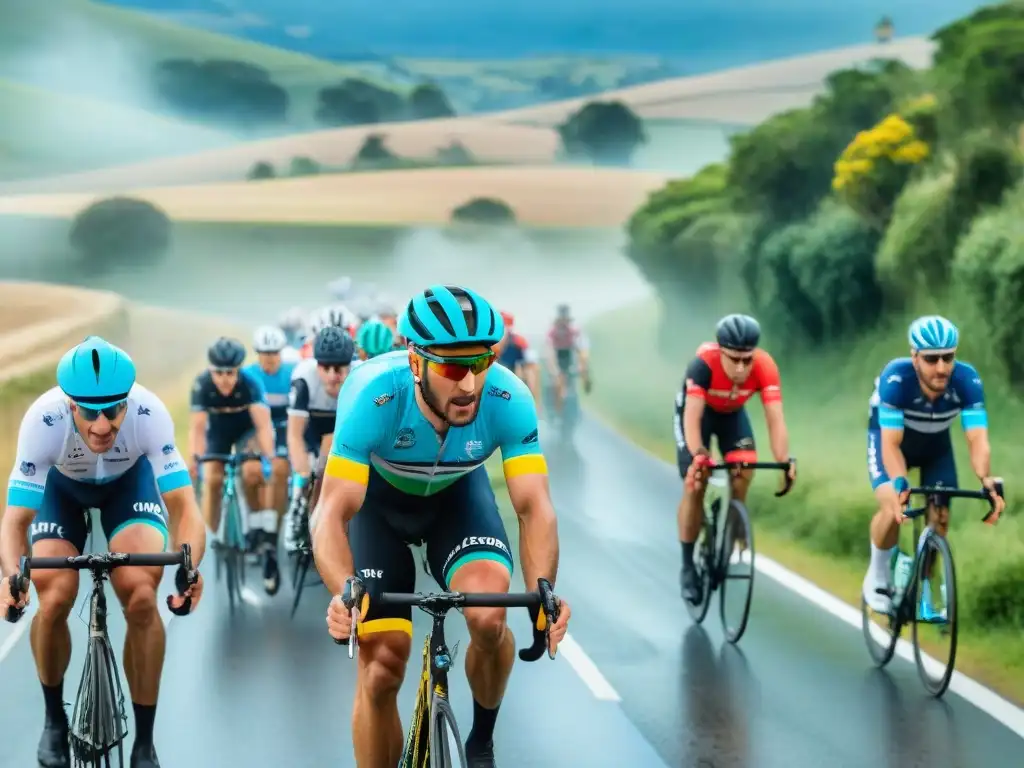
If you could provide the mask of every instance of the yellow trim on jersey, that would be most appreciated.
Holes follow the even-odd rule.
[[[357,482],[363,485],[367,485],[369,476],[369,466],[365,464],[333,454],[331,454],[328,459],[325,471],[326,475],[335,478]]]
[[[402,618],[381,618],[357,623],[357,633],[360,638],[365,635],[393,631],[401,631],[412,637],[413,631],[411,620]]]
[[[548,475],[548,471],[545,457],[541,454],[529,454],[513,457],[508,459],[503,462],[503,469],[506,480],[523,475],[536,474]]]

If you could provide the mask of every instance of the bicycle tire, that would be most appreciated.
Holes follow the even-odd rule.
[[[79,690],[79,696],[74,707],[69,732],[72,753],[78,762],[99,767],[104,764],[110,767],[111,753],[116,749],[123,764],[122,744],[127,735],[127,718],[123,711],[123,692],[117,672],[116,660],[106,636],[89,638],[86,653],[86,661]]]
[[[299,552],[296,562],[296,569],[294,595],[290,617],[294,618],[296,612],[301,599],[305,584],[305,580],[312,558],[312,556],[304,550]]]
[[[919,586],[923,578],[927,551],[932,548],[942,560],[946,590],[945,602],[946,618],[950,635],[950,653],[942,676],[937,682],[929,677],[925,669],[925,660],[919,642],[917,613],[918,595],[914,593],[913,626],[912,632],[915,662],[921,682],[928,693],[937,698],[941,697],[947,690],[954,672],[958,640],[958,622],[955,568],[950,546],[947,539],[933,532],[927,536],[918,559],[918,567],[915,582]]]
[[[727,641],[734,644],[741,639],[748,625],[754,587],[755,575],[756,551],[751,516],[745,504],[732,498],[725,516],[717,563],[721,576],[719,591],[720,618]],[[730,577],[728,571],[735,540],[733,531],[738,520],[746,533],[747,550],[750,556],[750,576]],[[742,602],[743,606],[741,617],[736,628],[730,627],[726,614],[726,600],[729,593],[728,583],[738,581],[747,582],[747,590]]]
[[[699,625],[703,622],[710,608],[711,596],[713,592],[712,584],[714,571],[717,567],[715,552],[716,546],[713,516],[705,509],[705,521],[698,536],[694,549],[694,566],[701,583],[701,601],[695,604],[683,597],[683,601],[693,622]]]
[[[434,695],[430,711],[429,748],[430,768],[467,768],[468,764],[463,745],[454,714],[447,700]],[[454,742],[458,763],[452,763],[451,746]]]

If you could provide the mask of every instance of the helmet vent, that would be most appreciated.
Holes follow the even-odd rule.
[[[98,350],[94,347],[91,352],[92,367],[98,384],[100,376],[100,359]]]

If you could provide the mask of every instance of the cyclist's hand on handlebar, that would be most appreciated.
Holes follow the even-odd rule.
[[[167,597],[167,605],[173,614],[180,616],[185,616],[196,610],[202,597],[204,583],[201,575],[197,569],[189,573],[180,566],[175,575],[175,584],[177,592]]]
[[[551,626],[548,632],[548,652],[550,657],[554,658],[559,645],[565,638],[567,631],[568,622],[571,615],[571,609],[568,603],[564,600],[556,596],[558,608],[558,616],[555,622]]]
[[[710,453],[705,449],[701,449],[693,458],[687,472],[684,483],[686,492],[692,492],[701,490],[704,486],[712,463]]]
[[[880,499],[880,505],[882,510],[889,514],[897,525],[901,525],[906,519],[904,512],[905,508],[909,501],[909,482],[904,478],[896,478],[895,480],[887,484],[888,491],[883,494]]]
[[[367,592],[366,587],[362,580],[356,577],[351,577],[346,581],[343,595],[335,595],[330,602],[327,613],[328,632],[337,644],[348,644],[353,634],[354,625],[358,625],[363,619],[363,611],[367,603]]]
[[[18,597],[13,596],[12,581],[20,577],[15,576],[0,578],[0,616],[13,623],[19,620],[28,604],[30,593],[27,584],[21,584],[26,588],[18,590]]]
[[[981,480],[983,486],[988,492],[993,505],[992,512],[989,517],[985,520],[986,524],[995,525],[1005,508],[1005,499],[999,495],[996,489],[997,478],[991,477],[986,477]]]

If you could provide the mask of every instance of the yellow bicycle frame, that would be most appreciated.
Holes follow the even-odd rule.
[[[432,698],[430,687],[430,635],[425,638],[423,650],[423,664],[417,694],[417,700],[402,759],[399,768],[430,768],[429,744],[430,704]],[[438,691],[442,695],[446,695],[447,691]]]

